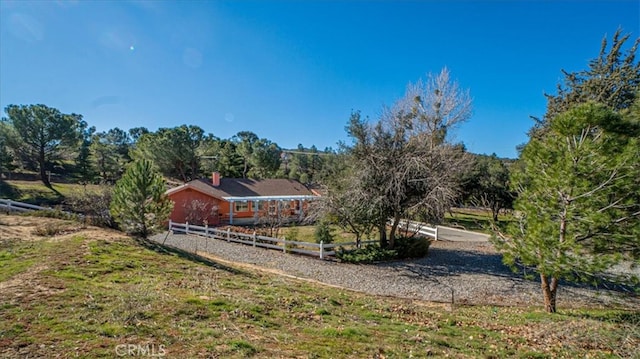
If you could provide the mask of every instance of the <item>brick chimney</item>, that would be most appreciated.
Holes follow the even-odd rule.
[[[220,173],[218,172],[213,172],[212,175],[212,184],[214,187],[218,187],[220,184]]]

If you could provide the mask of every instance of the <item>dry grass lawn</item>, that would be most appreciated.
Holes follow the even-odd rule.
[[[517,357],[525,358],[588,357],[597,358],[638,357],[640,345],[640,313],[621,308],[599,309],[591,308],[563,310],[555,315],[546,314],[539,308],[472,306],[456,308],[452,311],[440,305],[393,298],[372,296],[300,281],[246,268],[224,265],[178,252],[170,252],[114,231],[83,226],[79,223],[46,218],[0,215],[0,358],[42,357],[118,357],[118,346],[131,345],[173,358],[246,358],[398,358],[419,357],[492,358]]]

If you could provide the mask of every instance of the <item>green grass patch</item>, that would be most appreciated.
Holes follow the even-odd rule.
[[[0,241],[0,282],[6,281],[15,276],[26,271],[34,265],[37,261],[37,255],[34,251],[34,247],[38,247],[40,246],[29,242],[24,242],[16,240],[9,240],[5,241]]]
[[[94,185],[87,185],[63,183],[52,183],[52,188],[48,188],[40,181],[8,180],[0,181],[0,189],[2,189],[3,197],[16,201],[43,206],[58,206],[64,203],[65,198],[85,191],[94,192],[99,191],[100,186]]]
[[[487,210],[477,209],[452,208],[450,212],[446,213],[443,225],[456,228],[488,234],[493,234],[492,228],[493,220],[491,212]],[[501,212],[498,217],[498,221],[497,225],[499,229],[504,230],[509,223],[514,220],[513,216],[509,214],[505,214]]]
[[[291,233],[295,234],[296,241],[316,243],[315,233],[317,226],[315,225],[308,225],[304,226],[300,226],[284,227],[280,229],[280,237],[284,237],[287,238]],[[334,239],[333,243],[348,243],[355,242],[355,235],[345,231],[336,226],[330,226],[332,234],[334,235]],[[371,239],[377,238],[377,234],[372,234]]]
[[[364,338],[368,336],[368,332],[358,328],[348,327],[340,329],[331,328],[327,328],[322,331],[322,335],[332,337],[338,337],[347,338],[351,339],[356,340]]]
[[[229,346],[231,350],[239,353],[245,356],[251,356],[257,353],[258,351],[253,345],[246,341],[242,340],[234,340],[229,343]]]
[[[8,251],[0,251],[0,282],[5,281],[12,277],[29,269],[34,263],[36,259],[27,259],[20,261],[14,260],[19,256],[15,253],[12,253]]]

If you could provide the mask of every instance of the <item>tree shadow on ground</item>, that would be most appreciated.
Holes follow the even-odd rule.
[[[417,274],[441,277],[446,276],[466,274],[488,274],[508,278],[520,279],[522,275],[515,273],[502,263],[502,256],[497,253],[486,253],[477,251],[461,249],[433,248],[429,249],[429,255],[423,258],[379,263],[378,266],[385,267],[401,268]]]
[[[209,258],[184,250],[170,245],[159,243],[150,239],[136,238],[137,242],[144,247],[164,255],[176,255],[181,258],[228,272],[233,274],[244,275],[242,276],[253,277],[250,273],[221,264]]]
[[[21,194],[21,193],[17,188],[13,186],[1,179],[0,180],[0,198],[5,198],[13,200],[20,198]]]
[[[444,278],[466,274],[484,274],[503,278],[516,282],[522,282],[541,283],[538,273],[525,267],[519,267],[520,271],[515,272],[503,263],[501,254],[474,250],[455,248],[438,248],[430,247],[428,256],[423,258],[410,260],[388,262],[378,264],[379,267],[390,267],[406,271],[408,275],[416,275],[437,281]],[[592,277],[592,283],[560,281],[561,286],[567,288],[580,288],[613,291],[633,296],[634,287],[611,281],[603,277]],[[591,284],[596,281],[597,285]]]

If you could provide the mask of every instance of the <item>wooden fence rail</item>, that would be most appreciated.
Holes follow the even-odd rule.
[[[400,220],[398,228],[405,230],[409,232],[415,232],[424,235],[432,237],[436,242],[438,239],[438,227],[430,227],[424,223],[414,221]]]
[[[197,235],[215,239],[257,247],[280,250],[286,253],[295,253],[313,256],[317,256],[321,259],[325,259],[329,256],[335,256],[335,247],[357,247],[357,242],[343,243],[337,243],[325,244],[324,242],[316,243],[294,241],[257,235],[256,233],[248,234],[236,232],[232,232],[230,229],[224,230],[206,226],[198,226],[187,223],[178,223],[169,221],[169,231],[176,233],[183,233],[193,235]],[[361,241],[360,245],[365,244],[377,243],[379,241],[373,240],[368,241]]]
[[[48,210],[52,210],[52,208],[39,206],[15,201],[8,199],[0,199],[0,208],[9,211],[19,211],[23,212],[25,211]]]

